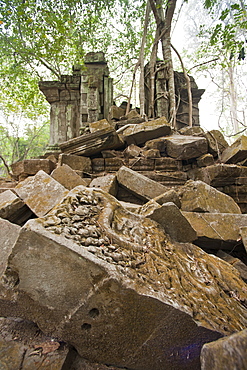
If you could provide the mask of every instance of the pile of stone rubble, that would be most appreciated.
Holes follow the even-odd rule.
[[[247,316],[247,165],[247,137],[243,136],[230,146],[219,131],[204,132],[200,127],[184,128],[174,133],[164,117],[155,120],[116,127],[104,120],[89,125],[90,132],[61,144],[59,156],[52,154],[42,159],[26,160],[12,164],[14,181],[2,181],[0,191],[1,284],[0,295],[0,332],[1,350],[0,367],[12,369],[116,369],[121,368],[141,370],[182,369],[220,369],[231,368],[246,369]],[[134,111],[128,122],[138,118]]]

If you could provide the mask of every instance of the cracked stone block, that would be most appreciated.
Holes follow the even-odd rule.
[[[1,217],[10,221],[18,225],[23,225],[33,214],[29,207],[12,191],[11,190],[7,190],[2,193],[0,193],[0,217]]]
[[[170,242],[159,225],[150,219],[126,211],[114,197],[102,191],[80,186],[71,191],[66,198],[45,217],[30,221],[22,228],[17,241],[9,258],[8,271],[18,275],[18,281],[14,288],[9,287],[11,297],[2,297],[0,301],[0,314],[17,314],[35,322],[42,331],[74,346],[80,355],[90,361],[136,370],[185,369],[200,369],[200,353],[203,345],[242,329],[247,325],[247,312],[244,302],[246,298],[246,285],[238,276],[234,267],[216,257],[208,254],[196,246],[188,243]],[[10,302],[16,302],[16,313]]]
[[[236,250],[239,243],[240,238],[240,232],[241,228],[247,226],[247,214],[240,214],[218,213],[206,213],[190,212],[182,211],[183,215],[187,218],[193,228],[197,233],[197,240],[194,242],[201,247],[207,249],[224,249],[231,250],[234,246]]]
[[[123,165],[117,173],[117,182],[127,189],[132,193],[144,200],[149,200],[166,192],[167,188],[160,184],[124,166]]]
[[[189,171],[189,177],[195,180],[200,180],[214,187],[226,186],[228,185],[237,184],[238,179],[242,177],[242,170],[241,166],[236,165],[232,164],[217,164],[205,167]]]
[[[199,157],[204,154],[206,154],[208,150],[208,146],[207,141],[204,137],[189,136],[181,135],[174,135],[166,138],[166,149],[167,155],[178,160],[186,160]]]
[[[70,190],[77,186],[82,185],[86,186],[87,185],[86,181],[82,178],[73,170],[68,165],[64,164],[65,165],[59,166],[51,173],[51,177],[57,181],[63,186],[67,189]]]
[[[7,266],[7,264],[8,258],[17,239],[20,231],[21,227],[10,222],[4,219],[0,218],[0,241],[1,246],[0,253],[0,276],[3,276],[2,275],[5,270]]]
[[[242,135],[242,136],[237,139],[233,144],[224,150],[221,157],[221,161],[224,163],[236,164],[237,163],[243,161],[247,158],[247,136]]]
[[[41,170],[34,176],[28,178],[16,186],[15,190],[18,195],[27,205],[33,212],[36,216],[40,217],[44,215],[52,209],[55,205],[61,201],[68,192],[68,190],[58,182],[50,176]]]
[[[241,214],[240,208],[234,200],[229,196],[219,191],[205,183],[201,181],[188,180],[184,186],[180,188],[179,193],[181,204],[181,209],[184,211],[194,212],[198,212],[221,213],[232,213]]]
[[[60,154],[58,160],[58,165],[61,166],[64,164],[65,164],[69,166],[74,170],[81,171],[87,173],[91,173],[92,171],[91,159],[87,157],[79,156],[70,154]]]
[[[201,370],[217,370],[234,369],[245,370],[247,367],[247,329],[246,329],[239,332],[213,342],[205,344],[202,349],[201,356]]]

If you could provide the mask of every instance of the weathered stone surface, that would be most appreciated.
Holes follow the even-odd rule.
[[[159,158],[161,156],[159,150],[157,149],[150,149],[146,150],[143,150],[142,155],[146,158]]]
[[[123,146],[123,143],[118,135],[114,129],[107,130],[103,130],[95,132],[96,133],[86,134],[81,136],[67,141],[59,145],[61,149],[65,154],[73,154],[85,156],[90,156],[99,153],[103,150],[110,149],[115,149]]]
[[[230,163],[235,164],[244,160],[247,158],[247,136],[242,135],[244,136],[239,137],[232,145],[225,149],[223,153],[222,152],[221,161],[224,163]]]
[[[0,217],[9,220],[9,221],[19,225],[23,225],[31,216],[32,215],[32,211],[30,209],[14,192],[10,190],[7,190],[2,193],[0,193]]]
[[[240,236],[240,228],[247,226],[247,214],[239,214],[219,213],[221,214],[213,213],[202,213],[190,212],[182,211],[183,215],[187,218],[194,230],[196,230],[198,239],[196,240],[196,244],[206,249],[232,249],[233,245],[237,248],[236,245],[239,240]]]
[[[172,202],[179,208],[181,208],[181,203],[178,195],[176,191],[172,189],[171,189],[153,199],[155,201],[159,204],[162,205],[163,203]]]
[[[246,282],[247,282],[247,267],[245,263],[244,263],[239,259],[228,254],[221,250],[219,250],[216,255],[236,268],[239,272],[242,279]]]
[[[160,151],[160,153],[165,154],[166,152],[166,137],[160,137],[152,140],[150,140],[145,143],[144,150],[152,149],[156,149]]]
[[[244,246],[247,252],[247,225],[240,228],[240,233],[242,240]]]
[[[93,133],[102,130],[106,129],[106,130],[114,128],[112,124],[109,123],[106,119],[102,119],[102,120],[94,122],[90,122],[89,124],[90,132]]]
[[[196,126],[190,127],[186,126],[186,127],[181,128],[179,131],[180,134],[188,136],[200,136],[204,135],[204,131],[200,126]]]
[[[229,145],[225,139],[223,134],[218,130],[212,130],[205,133],[204,132],[204,137],[206,138],[208,142],[208,146],[209,152],[210,153],[215,157],[220,157],[221,154]]]
[[[126,188],[131,192],[142,199],[147,200],[153,199],[153,198],[162,194],[167,190],[163,185],[159,184],[152,180],[124,166],[122,166],[117,174],[117,180],[122,186]]]
[[[129,159],[128,163],[128,167],[135,171],[153,171],[155,166],[155,159],[139,157],[137,158]]]
[[[115,106],[111,106],[110,108],[109,115],[109,119],[112,120],[119,120],[123,115],[124,117],[125,111],[125,109]]]
[[[114,158],[105,158],[105,171],[108,172],[114,172],[119,170],[121,166],[125,165],[124,164],[124,160],[125,159],[116,157]]]
[[[41,333],[37,326],[33,322],[19,319],[7,318],[0,318],[0,368],[8,370],[8,369],[15,370],[19,369],[28,370],[34,369],[49,370],[62,370],[69,359],[70,355],[69,347],[56,341],[52,338],[48,337]]]
[[[222,213],[232,213],[241,214],[241,210],[235,201],[229,196],[219,191],[205,183],[201,181],[197,181],[189,180],[180,190],[179,192],[181,204],[181,208],[183,211],[196,212]]]
[[[134,144],[132,144],[128,146],[124,151],[124,156],[127,158],[132,158],[139,157],[142,151],[142,149],[136,145]]]
[[[182,161],[179,161],[169,157],[163,157],[161,158],[156,158],[155,161],[155,170],[157,171],[161,171],[165,172],[170,171],[180,171],[182,168]]]
[[[167,155],[173,158],[180,160],[186,160],[199,157],[207,152],[208,148],[207,141],[204,137],[189,136],[179,135],[174,135],[166,138],[166,149]]]
[[[205,154],[201,156],[202,157],[197,158],[197,163],[198,167],[204,167],[209,166],[214,164],[214,159],[212,155],[208,153]]]
[[[246,370],[247,368],[247,329],[233,334],[232,335],[204,345],[202,349],[201,356],[201,370],[223,370],[227,369]]]
[[[31,220],[23,227],[10,257],[8,271],[18,275],[18,281],[14,289],[11,304],[6,296],[1,296],[0,305],[0,314],[22,315],[36,322],[42,331],[73,345],[82,357],[105,364],[138,370],[183,369],[200,369],[199,358],[202,345],[244,328],[247,322],[247,312],[244,302],[246,298],[246,285],[238,276],[235,269],[227,263],[190,244],[171,243],[154,221],[126,211],[114,198],[101,191],[81,187],[74,188],[59,206],[42,219]]]
[[[67,189],[70,190],[77,186],[82,185],[87,186],[87,185],[86,181],[82,178],[69,166],[65,164],[61,166],[59,166],[51,173],[51,177],[57,181],[63,186]]]
[[[69,166],[74,170],[82,171],[86,173],[90,173],[92,172],[92,168],[91,159],[87,157],[80,156],[74,155],[60,154],[59,157],[58,161],[58,165],[61,166],[64,164],[68,165]]]
[[[139,145],[144,143],[149,140],[154,139],[160,136],[170,135],[171,131],[171,128],[167,121],[165,117],[164,117],[159,118],[159,119],[141,123],[137,125],[133,125],[133,127],[128,127],[127,129],[123,131],[123,135],[127,145],[134,144]]]
[[[0,251],[0,277],[1,277],[6,268],[8,258],[17,239],[20,231],[20,226],[14,224],[4,219],[0,218],[0,242],[1,246]]]
[[[174,240],[181,242],[191,242],[197,238],[197,234],[190,224],[180,211],[178,207],[172,202],[162,203],[164,204],[160,205],[153,200],[151,200],[141,207],[139,213],[144,216],[150,218],[155,221],[159,223],[164,229],[167,234]]]
[[[92,161],[92,169],[93,173],[102,172],[106,171],[105,170],[105,158],[93,158]]]
[[[114,196],[116,196],[118,188],[117,183],[116,175],[114,174],[108,174],[104,176],[100,176],[92,180],[89,186],[89,187],[94,188],[99,188],[108,193]]]
[[[154,172],[148,171],[143,171],[142,174],[150,179],[163,185],[164,186],[170,186],[183,185],[188,179],[186,172],[178,171],[170,171],[166,172],[160,171],[152,171]]]
[[[140,118],[142,118],[138,112],[134,109],[133,109],[131,110],[130,110],[128,114],[126,116],[127,119]]]
[[[36,216],[40,217],[44,215],[52,209],[68,192],[62,185],[47,174],[41,170],[34,176],[28,178],[16,186],[15,190],[18,195],[28,206],[33,212]]]
[[[49,174],[53,171],[56,166],[53,161],[52,161],[48,159],[27,159],[29,160],[25,160],[13,163],[11,166],[13,174],[17,176],[18,176],[24,173],[27,175],[32,175],[36,174],[39,170],[42,170],[48,174]]]
[[[200,180],[212,186],[216,187],[229,185],[237,183],[237,180],[241,177],[242,171],[241,167],[236,165],[220,164],[215,164],[215,165],[190,171],[189,176],[194,180]]]

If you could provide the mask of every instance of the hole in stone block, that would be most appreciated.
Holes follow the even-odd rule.
[[[81,329],[86,330],[90,330],[91,328],[91,324],[87,323],[84,323],[81,327]]]
[[[89,311],[89,316],[93,318],[97,317],[99,314],[99,310],[96,308],[94,308]]]

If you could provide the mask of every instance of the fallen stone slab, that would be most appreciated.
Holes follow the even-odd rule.
[[[91,173],[92,171],[92,167],[91,160],[89,157],[85,157],[76,155],[60,154],[58,160],[58,166],[63,166],[61,165],[65,164],[69,166],[74,170],[81,171],[87,173]]]
[[[237,183],[239,178],[241,178],[242,174],[242,170],[241,166],[236,165],[224,164],[217,164],[189,171],[189,177],[194,180],[200,180],[214,187],[218,187],[230,185]]]
[[[82,357],[90,361],[136,370],[185,369],[200,368],[200,351],[204,344],[244,328],[247,323],[247,312],[244,302],[246,298],[246,284],[237,276],[235,268],[189,243],[171,243],[156,222],[141,216],[128,212],[109,194],[80,186],[72,190],[65,199],[44,218],[29,221],[21,230],[19,237],[9,258],[8,273],[18,277],[14,288],[9,287],[12,298],[0,295],[0,313],[23,316],[34,321],[42,331],[74,346]]]
[[[168,202],[172,202],[179,208],[181,208],[181,203],[179,197],[177,193],[174,189],[169,189],[171,190],[168,190],[164,193],[158,196],[153,199],[154,201],[161,205]]]
[[[72,169],[68,165],[64,164],[65,165],[59,166],[51,173],[51,177],[54,179],[67,189],[70,190],[77,186],[82,185],[87,186],[87,185],[86,181],[82,178]]]
[[[21,227],[17,225],[12,223],[7,220],[0,218],[0,242],[1,246],[0,251],[0,277],[1,277],[5,270],[7,266],[7,260],[18,237]]]
[[[99,176],[91,181],[89,185],[89,187],[95,188],[99,188],[108,193],[114,196],[116,196],[118,189],[116,175],[114,174],[108,174],[104,176]]]
[[[166,192],[167,188],[160,184],[124,166],[122,166],[117,173],[117,180],[119,184],[120,184],[133,194],[147,201]]]
[[[190,127],[186,126],[184,127],[180,129],[179,128],[179,133],[183,135],[190,136],[203,136],[205,132],[204,131],[200,126],[194,126]]]
[[[233,144],[224,150],[221,156],[221,161],[224,163],[236,164],[237,163],[243,161],[247,158],[247,136],[242,135],[244,136],[239,137]]]
[[[132,158],[139,157],[141,155],[142,151],[142,149],[136,145],[134,144],[129,145],[126,149],[125,149],[123,153],[125,158]]]
[[[204,345],[202,349],[201,356],[201,370],[217,370],[234,369],[245,370],[247,361],[247,329],[233,334],[232,335]]]
[[[118,135],[114,129],[110,129],[108,130],[104,130],[96,131],[95,133],[87,134],[71,139],[59,145],[62,152],[66,154],[74,154],[84,156],[90,156],[99,153],[103,150],[114,149],[122,147],[123,143]]]
[[[247,268],[246,264],[242,262],[239,258],[234,257],[225,252],[221,250],[219,250],[216,255],[236,268],[239,272],[242,279],[246,282],[247,282]]]
[[[207,132],[202,135],[207,139],[208,143],[208,151],[215,157],[220,157],[222,153],[225,149],[229,147],[229,145],[225,139],[223,134],[218,130],[211,130]]]
[[[219,191],[205,183],[201,181],[197,181],[189,180],[180,188],[179,193],[181,204],[181,208],[183,211],[196,212],[222,213],[232,213],[241,214],[241,210],[235,201],[229,196]]]
[[[42,170],[48,174],[49,174],[55,169],[56,165],[54,162],[48,159],[27,159],[25,160],[16,162],[11,165],[11,167],[12,171],[15,176],[19,176],[22,174],[26,174],[27,176],[34,175],[40,170]]]
[[[182,161],[179,161],[169,157],[163,157],[161,158],[156,158],[155,161],[155,171],[160,171],[167,172],[172,171],[174,172],[183,170],[182,169]]]
[[[178,171],[166,171],[168,172],[162,171],[148,171],[142,171],[142,173],[141,174],[156,182],[161,184],[164,186],[168,187],[180,185],[184,185],[188,179],[187,173],[186,172]]]
[[[150,121],[141,123],[136,125],[133,125],[127,128],[122,132],[124,139],[127,144],[128,145],[132,144],[139,145],[143,144],[147,141],[163,136],[170,135],[171,133],[171,128],[165,117],[162,117],[155,120]]]
[[[160,205],[153,200],[151,200],[141,207],[138,213],[159,223],[163,227],[165,231],[173,240],[184,243],[193,241],[197,238],[197,234],[188,221],[183,215],[177,206],[172,202],[162,203],[164,204]]]
[[[50,176],[41,170],[34,176],[28,178],[16,186],[15,190],[18,195],[26,204],[32,211],[36,216],[40,217],[44,215],[52,209],[55,205],[61,201],[68,192],[68,190],[58,182]]]
[[[207,153],[208,147],[207,140],[203,137],[190,136],[180,135],[174,135],[166,138],[166,151],[168,156],[174,158],[178,160],[187,160],[193,158],[197,158]]]
[[[247,252],[247,225],[240,228],[240,233],[242,240],[244,246]]]
[[[203,213],[181,211],[187,219],[193,228],[197,233],[197,240],[195,241],[196,245],[206,249],[216,249],[231,250],[234,245],[236,250],[240,240],[240,229],[245,226],[247,226],[247,214],[211,213]]]
[[[10,190],[7,190],[0,194],[0,217],[8,220],[18,225],[22,225],[34,214],[31,210],[14,192]]]

